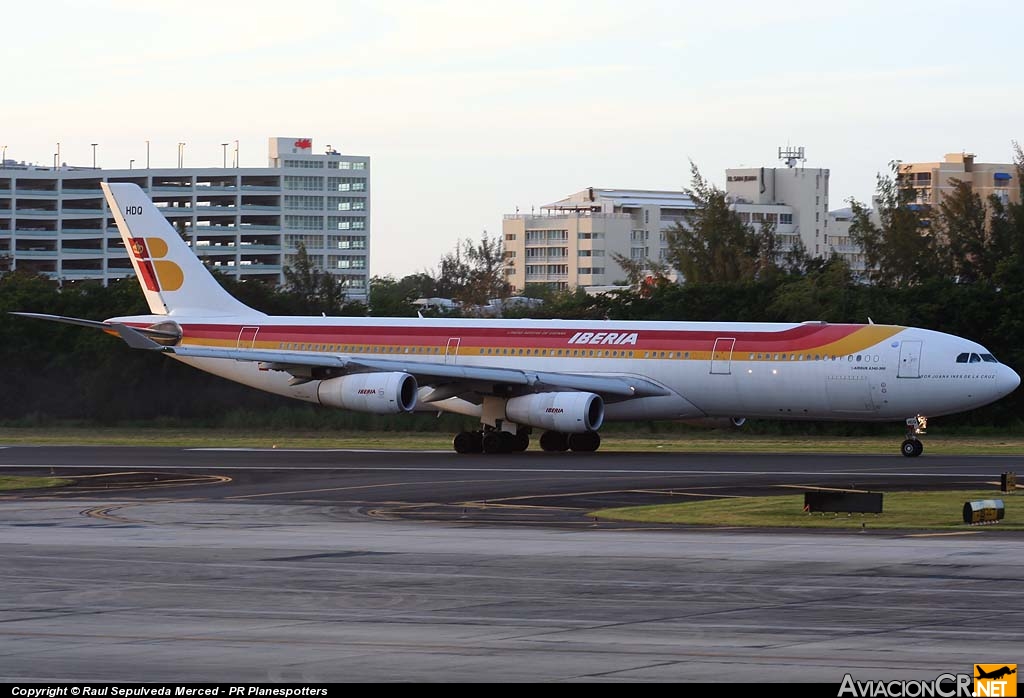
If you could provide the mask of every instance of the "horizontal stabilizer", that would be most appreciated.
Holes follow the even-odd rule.
[[[130,328],[126,325],[115,322],[101,322],[97,320],[87,320],[80,317],[68,317],[64,315],[49,315],[39,312],[13,312],[9,314],[24,317],[29,317],[39,320],[47,320],[51,322],[61,322],[65,324],[76,324],[84,328],[90,328],[120,335],[123,340],[128,341],[118,328],[125,328],[140,336],[144,339],[148,337],[155,337],[159,339],[177,340],[181,338],[181,333],[170,330],[157,330],[153,328]],[[152,347],[135,347],[129,342],[127,343],[137,349],[149,349]]]
[[[18,316],[44,320],[105,330],[111,330],[112,328],[107,323],[103,322],[76,318],[37,313],[19,312],[11,312],[10,314]]]

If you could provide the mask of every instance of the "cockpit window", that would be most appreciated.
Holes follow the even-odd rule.
[[[965,352],[960,354],[956,357],[956,363],[978,363],[982,362],[995,363],[999,363],[997,359],[991,354],[985,353],[986,354],[969,353]]]

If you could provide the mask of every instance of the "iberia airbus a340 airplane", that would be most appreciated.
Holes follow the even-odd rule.
[[[95,321],[27,313],[22,315],[100,328],[123,339],[133,348],[162,352],[188,365],[262,390],[322,405],[379,414],[399,414],[417,410],[450,412],[479,418],[480,430],[456,434],[453,447],[458,453],[524,451],[536,430],[544,451],[595,451],[600,445],[599,431],[604,421],[729,418],[739,425],[746,418],[906,422],[908,429],[900,451],[906,456],[920,456],[927,418],[976,408],[1003,397],[1019,387],[1020,377],[979,344],[956,336],[911,327],[804,322],[800,324],[296,317],[270,317],[239,302],[222,288],[138,186],[131,184],[102,185],[152,314]]]

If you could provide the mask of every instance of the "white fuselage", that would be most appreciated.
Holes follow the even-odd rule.
[[[347,356],[590,375],[642,376],[667,388],[669,395],[606,400],[606,420],[637,420],[715,417],[745,417],[857,421],[893,421],[920,414],[932,416],[959,412],[991,403],[1015,389],[1020,380],[1012,369],[995,361],[982,345],[955,336],[922,329],[875,325],[728,323],[502,320],[462,320],[286,317],[204,318],[143,316],[118,319],[140,327],[173,319],[183,328],[182,344],[321,353]],[[302,400],[318,402],[316,380],[293,386],[287,373],[267,369],[256,362],[176,356],[194,367],[256,388]],[[431,403],[423,408],[478,415],[480,408],[458,397]]]

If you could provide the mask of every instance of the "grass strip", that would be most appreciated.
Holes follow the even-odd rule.
[[[73,480],[53,477],[4,476],[0,476],[0,491],[7,491],[31,489],[61,487],[71,484]]]
[[[425,450],[450,450],[452,435],[443,433],[403,432],[349,432],[289,431],[158,428],[82,428],[63,427],[59,428],[0,428],[0,445],[106,445],[129,446],[293,448],[371,448]],[[897,455],[902,436],[807,437],[751,435],[718,432],[677,435],[635,435],[613,432],[604,435],[600,451],[621,452],[639,451],[647,452],[831,453]],[[965,455],[1024,455],[1024,438],[1003,436],[938,436],[926,438],[924,454]],[[535,432],[530,450],[539,449]]]
[[[808,514],[803,511],[803,494],[796,495],[728,498],[660,505],[606,509],[592,512],[587,516],[620,521],[719,526],[837,529],[858,529],[864,527],[872,529],[971,530],[985,529],[1002,530],[1024,530],[1024,492],[1006,495],[993,490],[973,490],[884,493],[882,514]],[[980,499],[1003,499],[1006,517],[998,523],[982,526],[968,526],[963,523],[962,510],[965,502]]]

